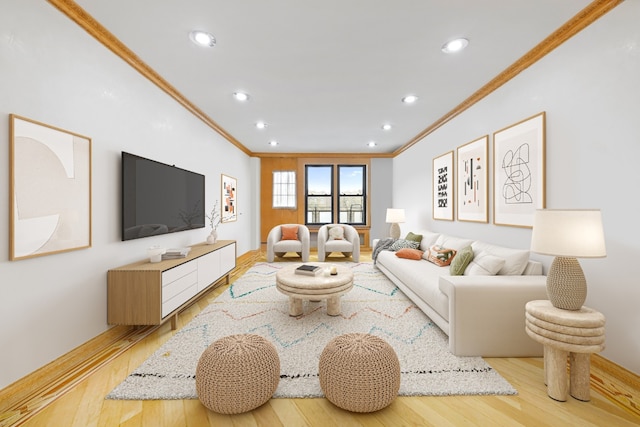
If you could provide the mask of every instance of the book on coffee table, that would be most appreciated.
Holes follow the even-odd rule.
[[[305,275],[314,276],[320,272],[321,271],[321,267],[312,265],[304,264],[296,268],[295,273]]]

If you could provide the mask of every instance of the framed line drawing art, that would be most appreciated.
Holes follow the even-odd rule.
[[[88,248],[92,246],[92,193],[91,138],[11,114],[10,119],[10,234],[10,260],[17,260]]]
[[[454,221],[454,154],[452,150],[433,159],[432,168],[433,173],[432,180],[432,215],[434,220],[445,220]]]
[[[237,180],[229,175],[222,174],[221,179],[222,186],[221,189],[222,210],[221,215],[221,222],[223,223],[232,222],[237,220],[237,208],[236,204],[237,196]]]
[[[494,224],[501,225],[523,227],[532,227],[535,209],[545,209],[545,154],[546,113],[543,112],[494,133]]]
[[[460,221],[483,222],[488,222],[488,135],[487,135],[463,145],[457,148],[457,219]]]

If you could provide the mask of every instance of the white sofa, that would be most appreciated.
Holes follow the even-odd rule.
[[[458,356],[513,357],[537,357],[543,354],[542,346],[528,337],[525,331],[525,305],[528,301],[546,299],[546,276],[542,275],[542,265],[538,262],[529,260],[529,251],[513,249],[443,234],[422,231],[423,238],[419,249],[428,254],[428,248],[435,244],[458,251],[470,244],[478,263],[486,254],[506,260],[496,275],[450,275],[450,266],[441,267],[425,259],[414,260],[397,257],[395,252],[387,250],[378,253],[375,265],[443,331],[449,336],[449,351]]]

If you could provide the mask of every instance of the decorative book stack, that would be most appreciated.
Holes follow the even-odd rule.
[[[295,273],[297,274],[313,276],[317,275],[322,269],[321,267],[313,265],[304,264],[295,269]]]
[[[168,250],[162,255],[162,259],[165,260],[174,259],[185,258],[188,254],[191,248],[187,247],[183,247],[185,248],[166,249]]]

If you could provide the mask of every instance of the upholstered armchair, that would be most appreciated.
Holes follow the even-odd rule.
[[[273,227],[267,236],[267,262],[273,262],[275,256],[282,257],[288,252],[296,252],[301,257],[303,262],[309,261],[310,245],[310,233],[308,229],[305,225],[297,224],[283,224]]]
[[[326,224],[319,229],[317,239],[318,257],[318,261],[323,262],[327,256],[334,252],[342,252],[346,257],[351,256],[354,262],[359,262],[360,248],[360,239],[357,231],[353,226],[345,224]]]

